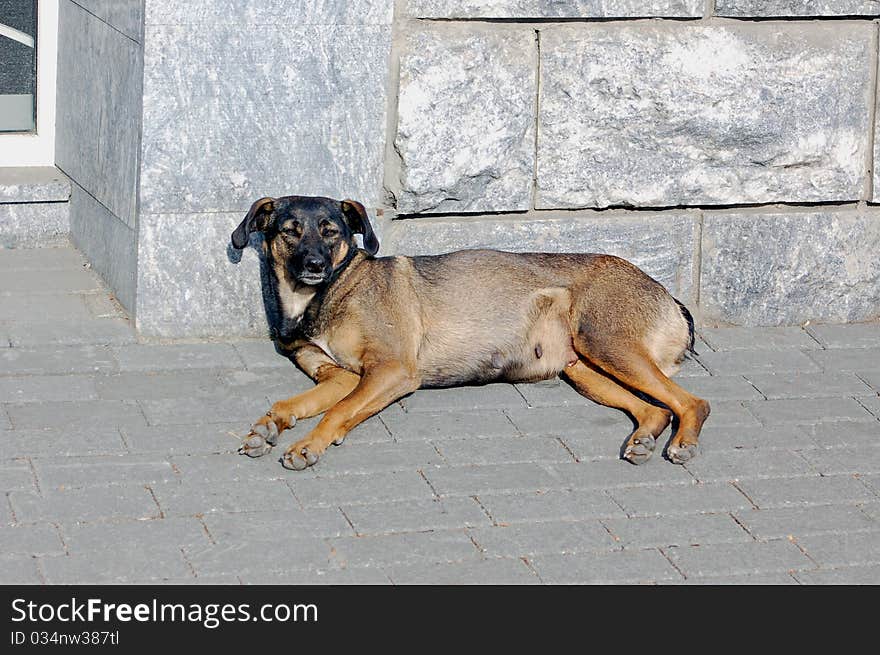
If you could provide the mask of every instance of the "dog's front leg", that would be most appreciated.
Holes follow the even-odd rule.
[[[307,436],[290,447],[283,456],[282,463],[284,467],[297,470],[301,470],[315,463],[331,443],[340,444],[350,430],[401,397],[418,389],[421,383],[418,377],[410,368],[400,363],[385,363],[366,370],[360,381],[352,392],[328,410],[320,422]]]

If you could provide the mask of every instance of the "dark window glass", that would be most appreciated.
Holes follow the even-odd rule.
[[[36,102],[36,60],[37,4],[36,0],[0,0],[0,132],[26,132],[35,130]]]

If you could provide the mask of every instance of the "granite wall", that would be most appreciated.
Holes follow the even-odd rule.
[[[875,133],[880,2],[857,0],[320,0],[140,0],[63,0],[63,20],[79,29],[61,41],[72,52],[88,51],[89,72],[71,71],[65,98],[98,97],[92,112],[81,106],[65,109],[65,132],[90,140],[84,155],[60,138],[59,164],[94,205],[90,226],[106,248],[83,245],[114,264],[97,267],[132,300],[138,328],[144,337],[259,335],[266,331],[256,253],[228,251],[228,236],[253,200],[264,195],[305,194],[357,198],[372,210],[382,241],[381,254],[434,252],[482,246],[521,250],[609,252],[630,258],[670,288],[706,324],[773,325],[870,320],[880,315],[880,208],[876,208]],[[110,93],[81,94],[83,85],[94,81]]]

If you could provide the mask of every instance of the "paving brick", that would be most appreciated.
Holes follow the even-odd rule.
[[[707,352],[701,355],[700,360],[709,370],[714,375],[743,375],[748,376],[752,374],[765,373],[793,372],[797,371],[806,372],[816,372],[820,370],[819,366],[802,352],[798,350],[791,349],[787,350],[745,350],[714,352]]]
[[[720,401],[733,401],[762,399],[763,397],[748,380],[741,376],[717,375],[719,376],[709,376],[692,379],[680,384],[691,393],[711,402]]]
[[[711,413],[707,421],[716,427],[739,427],[745,429],[758,427],[761,425],[747,408],[757,403],[768,401],[711,401]]]
[[[537,555],[605,551],[615,550],[621,548],[598,520],[573,522],[569,521],[550,521],[532,524],[514,524],[506,526],[492,526],[471,529],[468,531],[472,539],[487,557],[532,557]]]
[[[861,483],[876,496],[880,496],[880,474],[861,474],[863,475],[856,476]]]
[[[88,345],[86,346],[48,346],[36,349],[22,348],[10,348],[0,349],[0,375],[61,375],[73,373],[105,373],[115,371],[118,366],[115,358],[107,347]]]
[[[876,446],[880,440],[880,424],[874,423],[858,423],[850,421],[819,423],[804,428],[817,446],[824,448],[846,446],[859,448]]]
[[[16,523],[14,515],[13,515],[8,492],[0,493],[0,526],[10,526]]]
[[[655,455],[655,459],[642,466],[635,466],[625,461],[617,459],[607,459],[569,464],[552,465],[553,473],[559,478],[555,488],[585,489],[609,489],[620,487],[685,484],[692,484],[695,480],[684,467],[672,464]]]
[[[501,437],[497,438],[485,438],[451,439],[438,442],[437,447],[446,462],[456,465],[495,464],[529,462],[563,462],[572,461],[572,456],[558,440],[544,437]]]
[[[338,447],[331,447],[322,457],[322,466],[319,474],[323,476],[374,473],[378,472],[416,470],[441,464],[445,461],[430,443],[417,441],[398,443],[393,442],[377,443],[360,443],[357,435],[352,433],[346,439],[345,443]]]
[[[8,450],[14,450],[17,455],[23,457],[33,456],[37,457],[56,456],[99,455],[123,454],[127,450],[117,428],[100,426],[93,429],[86,427],[79,427],[68,429],[51,429],[43,430],[31,429],[0,432],[0,443]]]
[[[71,555],[102,554],[113,560],[118,550],[146,550],[180,547],[187,545],[206,545],[211,542],[200,521],[194,518],[162,518],[151,520],[132,520],[114,523],[67,525],[62,526],[63,536]]]
[[[880,393],[880,370],[876,371],[860,371],[857,376],[876,392]]]
[[[150,344],[139,344],[112,348],[112,352],[119,362],[119,371],[153,371],[183,369],[237,369],[245,366],[232,344],[222,343],[197,343],[168,345]]]
[[[873,446],[865,446],[856,448],[844,447],[840,448],[814,449],[803,453],[804,457],[815,470],[824,475],[871,473],[880,473],[880,438]],[[877,431],[880,432],[880,424]]]
[[[119,486],[110,488],[93,488],[62,490],[43,490],[43,496],[22,492],[12,492],[9,497],[16,516],[20,522],[63,522],[67,523],[104,521],[115,519],[142,519],[159,518],[160,512],[149,490],[141,486]]]
[[[875,523],[880,523],[880,500],[877,502],[868,502],[859,506],[859,509]]]
[[[73,268],[63,270],[51,270],[31,269],[26,276],[17,271],[0,270],[0,294],[26,294],[39,295],[84,292],[96,290],[103,291],[102,287],[96,276],[88,270]]]
[[[267,339],[258,340],[238,341],[232,344],[248,370],[275,369],[296,370],[295,365],[290,358],[280,355],[276,350],[273,342]],[[304,374],[298,374],[308,380]]]
[[[759,585],[763,586],[770,585],[797,585],[798,583],[793,574],[786,572],[766,572],[749,575],[742,575],[711,577],[693,577],[673,584],[691,585],[710,585],[714,586],[721,585],[733,585],[740,586]],[[802,572],[797,572],[798,576]]]
[[[94,386],[98,397],[105,400],[150,400],[196,396],[200,397],[220,394],[222,388],[219,384],[217,375],[210,372],[198,371],[175,371],[173,372],[130,372],[94,377]]]
[[[15,562],[15,566],[0,566],[0,585],[40,585],[45,583],[38,570],[37,559],[28,559]]]
[[[186,482],[173,482],[155,485],[151,488],[165,516],[191,516],[221,512],[243,512],[275,509],[280,510],[297,506],[289,488],[281,481],[276,480],[246,481],[236,480],[223,483],[218,481],[211,484],[205,484]]]
[[[137,404],[129,401],[59,401],[7,404],[6,409],[16,430],[25,429],[73,429],[92,428],[97,429],[128,424],[139,425],[146,425],[144,416]]]
[[[751,383],[760,390],[767,399],[824,398],[865,394],[870,391],[869,387],[853,373],[783,373],[781,374],[756,374],[748,376]]]
[[[880,347],[876,348],[844,348],[824,350],[811,352],[810,356],[825,372],[846,372],[875,371],[880,370]]]
[[[630,549],[696,545],[753,541],[752,537],[737,524],[729,514],[702,514],[682,516],[673,516],[609,519],[603,519],[602,523],[610,532],[618,545]]]
[[[125,318],[127,315],[124,309],[118,304],[113,297],[106,293],[93,293],[95,292],[81,295],[83,302],[87,309],[89,315],[93,318]]]
[[[81,401],[97,399],[94,376],[81,375],[48,376],[36,375],[38,376],[22,376],[0,377],[0,397],[5,402],[15,403],[57,401]]]
[[[425,470],[424,474],[435,491],[441,496],[471,496],[490,492],[501,493],[542,490],[565,487],[558,478],[544,466],[534,463],[523,463],[519,464],[494,464],[490,465],[434,467]]]
[[[50,322],[46,323],[16,322],[6,324],[6,331],[13,347],[28,347],[50,343],[54,346],[92,344],[105,345],[109,344],[116,345],[135,343],[136,339],[133,327],[127,318],[107,318],[99,319],[90,318],[82,320]]]
[[[8,295],[0,294],[0,321],[7,322],[28,322],[34,324],[41,322],[62,320],[66,323],[89,319],[91,315],[85,302],[85,294],[72,294],[34,295],[24,294]]]
[[[36,491],[34,476],[29,463],[25,460],[18,460],[5,463],[0,463],[0,493],[12,491]]]
[[[544,555],[528,561],[544,583],[553,584],[644,584],[666,581],[681,580],[681,576],[664,556],[658,550],[646,550],[614,551],[608,553],[588,554]]]
[[[9,527],[0,527],[0,561],[6,561],[38,556],[53,556],[66,554],[65,548],[57,528],[52,525],[40,524]]]
[[[138,401],[150,425],[167,425],[188,424],[200,422],[209,423],[227,423],[244,418],[246,422],[252,422],[267,412],[270,405],[266,397],[262,395],[243,397],[230,393],[201,398],[191,397],[183,397]]]
[[[880,564],[880,532],[861,532],[857,533],[841,533],[798,536],[797,543],[813,560],[817,561],[822,568],[829,568],[857,564]]]
[[[794,574],[800,584],[811,585],[876,585],[880,584],[880,565],[869,565],[867,566],[849,566],[827,570],[799,571]]]
[[[483,526],[490,525],[490,519],[473,498],[455,497],[443,499],[424,500],[345,506],[341,509],[359,535],[373,535],[400,532],[413,532]]]
[[[125,441],[132,453],[159,453],[170,456],[177,455],[220,453],[232,455],[236,452],[247,429],[240,421],[232,423],[163,425],[157,426],[121,426]]]
[[[701,328],[700,333],[701,337],[716,351],[759,350],[810,349],[818,349],[822,346],[800,327],[760,327],[736,328]]]
[[[807,327],[807,331],[827,348],[857,348],[880,347],[880,322],[837,325],[811,325]]]
[[[694,357],[689,354],[687,354],[676,377],[689,380],[695,377],[704,377],[709,376],[709,372],[699,361],[699,357]],[[703,353],[711,350],[705,343],[698,340],[696,347],[697,353]],[[687,384],[688,382],[680,382],[680,384]]]
[[[379,569],[367,568],[335,569],[312,569],[308,570],[272,572],[260,571],[249,571],[238,575],[242,583],[249,585],[390,585],[391,581],[387,573]]]
[[[431,489],[419,473],[415,471],[401,471],[379,473],[364,475],[348,475],[344,476],[307,478],[293,474],[288,477],[288,482],[298,500],[304,507],[327,506],[339,507],[359,504],[382,503],[411,500],[430,500],[434,498]]]
[[[480,553],[464,530],[455,530],[356,537],[342,537],[328,540],[334,551],[334,559],[338,567],[387,567],[400,564],[410,565],[432,563],[453,562],[480,558]]]
[[[462,411],[481,409],[501,409],[510,407],[525,406],[525,402],[513,386],[508,384],[491,384],[483,386],[419,390],[399,401],[402,407],[408,412],[453,410]]]
[[[9,417],[5,409],[0,404],[0,431],[4,431],[13,429],[13,426]]]
[[[479,501],[498,525],[506,525],[515,523],[565,520],[574,521],[606,517],[623,516],[622,510],[605,492],[597,490],[583,491],[551,490],[552,491],[514,494],[480,494]]]
[[[520,559],[492,558],[488,559],[450,563],[397,566],[391,567],[388,574],[394,584],[405,585],[431,584],[436,585],[468,585],[495,584],[508,585],[541,584],[535,573]]]
[[[669,487],[639,487],[611,489],[607,492],[623,509],[629,517],[664,517],[714,512],[721,512],[752,507],[748,499],[731,484],[722,482],[686,485],[673,485]]]
[[[529,409],[516,408],[505,410],[508,416],[522,434],[527,436],[558,437],[604,435],[621,435],[621,439],[632,432],[632,421],[622,412],[591,403],[581,406],[533,408]]]
[[[741,480],[760,478],[790,477],[802,475],[815,475],[816,472],[800,454],[790,451],[766,449],[702,452],[700,456],[689,461],[685,465],[689,472],[702,482]]]
[[[250,540],[241,542],[183,547],[186,559],[199,577],[207,575],[232,574],[246,576],[259,572],[263,573],[306,570],[313,568],[338,568],[335,562],[333,549],[325,539],[315,537],[307,538],[287,538],[279,534],[272,541]]]
[[[174,579],[193,577],[179,547],[169,544],[157,545],[151,547],[119,548],[111,552],[112,556],[105,551],[87,552],[64,557],[45,558],[39,562],[48,582],[52,584],[129,584],[168,581]]]
[[[876,421],[876,417],[873,416],[853,398],[823,398],[819,399],[790,399],[747,402],[748,407],[764,425],[773,425],[785,423],[804,424],[813,424],[819,422],[847,420],[866,422]]]
[[[627,426],[617,424],[612,427],[583,434],[557,437],[572,455],[576,461],[580,462],[601,459],[619,459],[622,447],[629,438],[633,430],[631,425]]]
[[[700,447],[703,454],[723,451],[753,449],[781,449],[800,450],[817,446],[809,436],[809,426],[786,424],[776,425],[769,427],[719,427],[707,422],[704,426],[700,438]]]
[[[216,543],[231,543],[277,539],[281,535],[297,538],[353,535],[354,531],[339,508],[311,508],[304,510],[296,506],[290,506],[276,511],[264,511],[208,514],[203,518],[209,532]]]
[[[739,543],[725,543],[667,548],[664,552],[687,577],[747,575],[777,571],[781,572],[802,570],[816,568],[815,564],[803,554],[795,544],[787,540],[764,542],[751,541]]]
[[[736,512],[735,516],[756,539],[765,540],[793,537],[799,538],[803,536],[815,534],[851,532],[870,530],[880,530],[880,526],[857,507],[850,505],[829,505],[806,507],[790,507],[756,510],[747,510]]]
[[[860,405],[861,405],[876,418],[880,419],[880,396],[876,395],[871,396],[861,396],[856,398]]]
[[[6,248],[0,249],[0,270],[5,272],[12,271],[20,272],[25,271],[68,270],[81,268],[86,263],[82,254],[71,246],[60,246],[35,249],[23,248]]]
[[[218,376],[224,386],[233,392],[254,395],[258,393],[266,396],[274,402],[279,400],[288,398],[313,388],[316,384],[309,378],[288,363],[288,369],[233,370],[221,371]]]
[[[499,410],[467,411],[419,412],[405,413],[393,405],[380,414],[381,420],[398,441],[425,440],[439,440],[453,438],[466,438],[496,436],[513,436],[518,434],[516,429],[507,417]]]
[[[867,487],[851,476],[837,475],[839,476],[813,476],[786,478],[745,480],[737,484],[759,508],[789,507],[862,502],[876,500],[876,496]]]
[[[557,378],[549,380],[515,385],[520,394],[524,397],[530,407],[549,407],[595,405],[592,401],[579,394],[571,385]],[[614,411],[596,405],[597,412],[606,411]]]
[[[174,480],[178,478],[169,461],[156,456],[130,455],[116,455],[116,456],[70,457],[45,459],[36,457],[33,461],[41,489],[73,489],[87,487],[104,487],[113,485],[138,483],[146,485]]]

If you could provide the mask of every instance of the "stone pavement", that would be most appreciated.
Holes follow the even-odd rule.
[[[275,454],[253,460],[235,454],[239,438],[270,403],[312,384],[265,341],[138,344],[126,319],[74,249],[0,250],[0,492],[0,583],[603,583],[880,583],[880,324],[702,330],[698,360],[688,362],[678,381],[713,404],[697,459],[677,467],[657,455],[643,467],[632,466],[616,456],[632,425],[622,413],[592,404],[561,383],[419,391],[355,429],[343,446],[329,450],[315,468],[299,473],[282,469]],[[304,421],[281,439],[288,444],[315,421]]]

